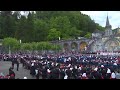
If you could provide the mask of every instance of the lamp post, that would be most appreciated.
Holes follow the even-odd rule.
[[[11,56],[11,48],[9,44],[9,56]]]
[[[20,39],[20,43],[21,45],[21,41]]]
[[[21,42],[22,42],[20,39],[20,45],[21,47]],[[20,51],[21,51],[21,50],[20,49]]]

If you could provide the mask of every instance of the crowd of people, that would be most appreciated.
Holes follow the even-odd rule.
[[[34,55],[20,54],[8,56],[6,55],[0,55],[0,58],[4,60],[5,61],[12,61],[12,66],[9,70],[9,74],[8,76],[13,79],[15,78],[15,74],[13,70],[14,66],[14,64],[17,64],[17,71],[19,71],[19,63],[23,63],[22,64],[24,68],[29,70],[31,75],[37,79],[41,79],[39,78],[46,79],[120,79],[120,58],[119,56],[115,56],[105,55],[106,56],[100,55],[92,54],[85,54],[83,55],[79,53],[62,53],[58,54],[50,54],[38,55]],[[24,78],[27,79],[27,77]]]

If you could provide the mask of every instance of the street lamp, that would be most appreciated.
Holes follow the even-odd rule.
[[[9,44],[9,56],[11,56],[11,48]]]
[[[21,46],[22,41],[20,39],[20,48]],[[21,50],[20,49],[20,51],[21,51]]]
[[[21,45],[21,41],[20,39],[20,43]]]

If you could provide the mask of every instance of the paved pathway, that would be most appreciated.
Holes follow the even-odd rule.
[[[23,68],[21,63],[19,66],[19,71],[16,70],[16,66],[17,67],[15,63],[15,68],[12,70],[15,72],[16,76],[16,78],[23,79],[24,75],[25,76],[29,79],[35,79],[35,77],[33,77],[30,75],[30,71],[26,69]],[[0,61],[0,74],[2,71],[4,75],[7,75],[9,73],[9,69],[11,66],[11,62],[7,61]]]

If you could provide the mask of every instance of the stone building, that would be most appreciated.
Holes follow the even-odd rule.
[[[63,51],[89,51],[93,52],[104,51],[111,52],[116,51],[120,51],[120,30],[119,28],[115,30],[112,30],[112,26],[110,24],[108,16],[107,17],[106,22],[105,31],[96,30],[96,31],[92,33],[92,38],[90,39],[82,38],[75,40],[62,40],[53,42],[53,43],[61,45],[63,49]]]

